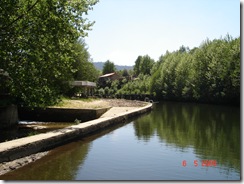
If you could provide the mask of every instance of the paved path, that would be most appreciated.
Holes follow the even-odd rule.
[[[132,111],[136,109],[138,109],[141,107],[113,107],[110,109],[99,118],[110,117],[114,117],[124,113]]]

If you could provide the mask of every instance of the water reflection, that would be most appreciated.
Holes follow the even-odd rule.
[[[189,147],[193,147],[196,155],[201,159],[213,159],[217,160],[218,164],[227,167],[234,168],[240,172],[240,108],[236,107],[220,106],[201,104],[193,104],[179,103],[165,102],[160,104],[157,104],[153,112],[135,121],[134,126],[136,136],[140,139],[147,141],[156,134],[161,140],[175,146],[183,151]]]
[[[52,150],[49,155],[31,164],[0,177],[0,179],[10,180],[240,180],[240,109],[235,107],[227,107],[208,105],[165,102],[156,106],[152,112],[135,119],[126,121],[126,126],[123,124],[118,124],[95,134],[89,136]],[[217,161],[217,167],[195,167],[191,159],[196,159],[200,162],[205,159]],[[185,167],[182,166],[182,160],[187,160],[189,164]]]
[[[17,170],[7,174],[0,177],[3,180],[72,180],[79,165],[82,165],[90,148],[90,144],[82,144],[82,142],[74,142],[64,146],[54,149],[50,154],[35,162],[27,165]]]
[[[38,160],[23,167],[1,176],[0,175],[0,180],[75,180],[78,171],[83,165],[89,153],[92,146],[93,141],[105,135],[109,135],[112,131],[124,125],[123,123],[112,126],[109,128],[97,133],[84,138],[81,138],[68,144],[58,147],[54,149],[46,156]],[[131,122],[129,121],[124,123]]]

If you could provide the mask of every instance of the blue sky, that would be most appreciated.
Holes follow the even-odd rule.
[[[171,51],[178,50],[181,45],[188,46],[189,48],[198,47],[202,42],[208,38],[211,40],[217,38],[223,37],[228,33],[235,38],[240,36],[240,1],[236,0],[101,0],[94,6],[92,11],[89,11],[88,18],[91,21],[95,21],[95,23],[85,40],[88,46],[88,50],[94,62],[110,60],[116,64],[123,65],[133,65],[138,56],[147,54],[156,61],[163,54],[167,51]]]

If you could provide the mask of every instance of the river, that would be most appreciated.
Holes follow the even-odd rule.
[[[219,180],[240,180],[241,171],[240,140],[240,107],[187,103],[163,102],[155,105],[153,111],[140,117],[123,124],[112,127],[101,132],[72,142],[54,149],[46,156],[39,160],[12,172],[0,177],[3,180],[131,180]]]

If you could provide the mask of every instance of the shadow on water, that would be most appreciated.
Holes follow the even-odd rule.
[[[90,145],[87,143],[83,144],[80,142],[73,142],[62,147],[59,147],[50,152],[48,155],[40,159],[21,168],[1,176],[0,175],[0,179],[5,180],[72,180],[74,176],[78,166],[83,163],[89,150]]]
[[[154,111],[146,116],[137,119],[134,124],[135,133],[138,139],[143,139],[144,141],[148,141],[156,134],[158,138],[162,141],[179,148],[182,150],[192,147],[194,150],[196,155],[201,159],[209,159],[209,158],[217,160],[218,164],[221,164],[227,167],[234,168],[240,172],[240,108],[238,107],[201,104],[186,103],[168,102],[164,102],[156,105]]]
[[[77,172],[78,168],[82,166],[87,156],[92,145],[92,141],[93,141],[103,136],[108,134],[121,127],[129,123],[136,118],[131,118],[126,121],[115,125],[112,125],[108,128],[101,131],[94,132],[94,133],[88,136],[83,138],[79,138],[70,143],[57,147],[50,151],[47,155],[40,159],[23,167],[8,173],[4,175],[0,176],[0,180],[74,180]]]

